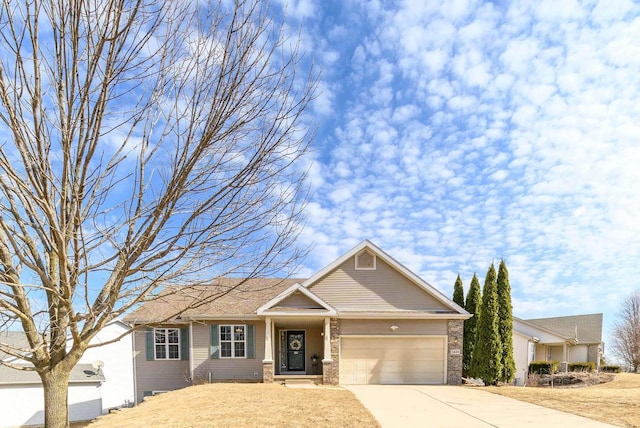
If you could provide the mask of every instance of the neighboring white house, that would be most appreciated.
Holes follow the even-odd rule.
[[[529,363],[533,361],[559,361],[561,370],[566,370],[569,363],[582,362],[594,362],[598,370],[603,351],[602,336],[602,314],[588,314],[571,316],[531,319],[525,320],[514,317],[513,326],[514,357],[516,364],[516,385],[522,385],[526,382]]]
[[[69,402],[69,421],[89,420],[106,413],[111,409],[133,405],[134,395],[134,384],[131,334],[127,334],[116,342],[88,349],[70,375],[68,398]],[[0,365],[0,428],[30,425],[39,425],[44,423],[44,402],[42,385],[37,374],[31,371],[20,371]],[[98,345],[114,339],[128,331],[129,326],[120,321],[114,321],[106,326],[90,343]],[[26,343],[24,336],[17,332],[5,332],[0,335],[0,341],[15,344]],[[14,358],[4,358],[5,360],[20,363]]]

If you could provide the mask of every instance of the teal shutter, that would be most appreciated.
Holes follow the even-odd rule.
[[[147,361],[151,361],[155,359],[154,344],[155,343],[154,338],[154,330],[151,328],[147,328],[145,332],[146,352],[146,359]]]
[[[181,348],[180,352],[181,356],[181,360],[188,360],[189,358],[189,329],[190,328],[186,327],[180,329],[180,342]]]
[[[247,325],[247,353],[246,357],[250,359],[254,359],[255,357],[255,342],[254,325]]]
[[[213,323],[210,327],[210,358],[215,359],[221,358],[220,357],[219,331],[218,325]]]

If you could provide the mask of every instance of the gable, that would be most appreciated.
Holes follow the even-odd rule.
[[[380,257],[376,259],[375,269],[356,269],[356,255],[345,260],[335,268],[309,286],[312,292],[340,312],[349,311],[421,311],[455,313],[452,309],[401,273]]]
[[[272,308],[286,308],[309,309],[326,309],[317,302],[313,300],[309,297],[298,291],[296,291],[281,301],[275,306]]]
[[[336,314],[336,310],[313,293],[299,284],[295,284],[256,310],[258,315],[275,314],[279,314],[332,315]]]

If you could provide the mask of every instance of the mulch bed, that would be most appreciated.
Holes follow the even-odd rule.
[[[551,375],[530,375],[526,386],[536,387],[571,388],[592,386],[595,385],[609,382],[615,379],[615,375],[611,373],[600,373],[578,372],[571,372],[567,373],[558,373]]]

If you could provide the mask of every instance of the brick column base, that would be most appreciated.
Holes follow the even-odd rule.
[[[333,365],[334,367],[333,361],[322,361],[322,385],[336,385],[338,384],[337,380],[334,380],[333,371]]]
[[[338,366],[335,361],[327,361],[323,360],[323,385],[338,385],[339,381]]]
[[[264,362],[263,360],[263,383],[273,383],[274,381],[274,363],[272,362]]]
[[[463,335],[463,320],[448,320],[448,332],[447,367],[447,385],[460,385],[462,382],[462,351]]]

